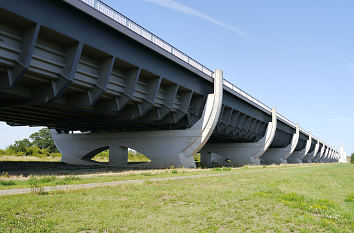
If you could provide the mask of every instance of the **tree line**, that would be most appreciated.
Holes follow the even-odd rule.
[[[56,157],[61,156],[55,145],[49,130],[50,129],[44,128],[34,133],[29,136],[29,137],[22,140],[14,141],[16,142],[9,146],[4,150],[0,150],[0,155],[24,156],[46,157],[49,156]]]
[[[34,133],[29,136],[29,137],[22,140],[15,141],[12,145],[8,146],[5,150],[0,150],[0,155],[17,156],[23,156],[46,157],[50,156],[53,157],[62,157],[55,145],[52,136],[48,128],[44,128]],[[150,160],[142,154],[137,151],[129,150],[128,153],[128,160],[132,161],[146,162]],[[107,160],[109,156],[109,150],[106,150],[99,153],[95,157],[96,159]]]

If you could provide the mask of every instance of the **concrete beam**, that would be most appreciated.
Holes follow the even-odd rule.
[[[310,133],[308,136],[308,140],[307,140],[305,148],[299,151],[295,151],[287,158],[287,162],[290,163],[302,163],[302,159],[307,155],[311,147],[312,140],[312,136]]]
[[[287,160],[291,155],[294,151],[297,145],[299,138],[299,126],[300,125],[296,124],[296,129],[291,142],[287,147],[283,148],[270,148],[261,156],[260,160],[262,164],[278,164],[287,163]]]
[[[40,26],[38,23],[33,23],[35,24],[28,28],[23,31],[21,41],[21,45],[20,49],[21,51],[16,63],[15,67],[7,69],[7,77],[0,78],[0,90],[11,88],[17,85],[22,79],[25,74],[29,68],[31,61],[34,48],[39,34]]]
[[[151,159],[151,163],[145,164],[141,166],[158,168],[174,166],[177,167],[195,167],[193,155],[199,152],[206,143],[210,137],[215,128],[219,118],[222,104],[223,90],[223,76],[221,70],[216,70],[214,74],[214,93],[208,95],[202,116],[191,128],[183,130],[147,131],[141,132],[123,132],[101,133],[60,134],[53,130],[51,132],[55,143],[62,155],[62,162],[73,164],[97,164],[89,160],[97,153],[108,148],[110,149],[110,164],[115,166],[122,167],[126,166],[127,162],[127,148],[132,148],[142,153]]]
[[[260,164],[259,158],[265,153],[271,144],[273,140],[275,133],[277,125],[277,117],[276,110],[274,107],[272,110],[272,121],[268,123],[268,126],[264,137],[257,142],[253,143],[207,143],[201,151],[202,155],[201,162],[208,166],[209,165],[215,163],[221,165],[225,165],[240,166],[248,164]]]

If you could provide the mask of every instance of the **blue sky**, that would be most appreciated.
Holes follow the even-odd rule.
[[[275,106],[280,113],[321,139],[339,150],[339,146],[343,145],[348,152],[354,152],[354,0],[315,0],[311,1],[305,0],[251,0],[247,1],[235,0],[204,1],[200,0],[104,0],[109,5],[211,69],[220,68],[224,70],[224,75],[227,79],[269,106]],[[12,128],[0,123],[0,148],[4,148],[16,139],[20,139],[37,130],[26,127]]]

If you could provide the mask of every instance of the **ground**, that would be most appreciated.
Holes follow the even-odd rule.
[[[354,165],[345,164],[306,165],[245,167],[234,169],[171,169],[156,171],[138,171],[143,173],[139,175],[129,173],[124,175],[118,171],[105,176],[95,174],[100,178],[91,182],[101,182],[103,177],[110,177],[110,180],[135,179],[208,173],[228,173],[224,176],[159,182],[146,181],[141,184],[122,184],[117,186],[49,193],[35,193],[0,197],[0,232],[354,232]],[[26,180],[26,176],[10,175],[2,180]],[[86,175],[70,175],[70,177],[78,177],[81,182],[93,178]],[[36,177],[42,179],[49,176]]]

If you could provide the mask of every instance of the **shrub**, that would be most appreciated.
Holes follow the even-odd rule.
[[[4,150],[0,149],[0,155],[7,155],[6,150]]]
[[[128,152],[128,159],[129,161],[144,162],[150,162],[151,160],[139,152],[138,151],[130,150]]]
[[[44,157],[46,157],[50,156],[50,154],[46,149],[42,149],[37,146],[32,146],[28,148],[26,148],[26,156]]]
[[[201,155],[202,154],[198,153],[194,155],[194,158],[195,162],[201,162]]]
[[[9,181],[5,180],[0,180],[0,186],[11,186],[17,184],[12,180],[7,180]]]
[[[17,141],[4,150],[0,150],[0,155],[26,156],[45,157],[51,156],[54,157],[59,157],[62,155],[58,151],[54,144],[54,142],[50,133],[49,129],[42,129],[37,132],[33,134],[29,137],[31,139],[25,139]]]
[[[353,165],[354,163],[354,153],[352,153],[350,161]]]
[[[8,149],[13,152],[16,153],[22,152],[25,153],[27,148],[32,146],[32,143],[27,139],[22,139],[24,140],[15,141],[15,143],[14,144],[9,146]]]

